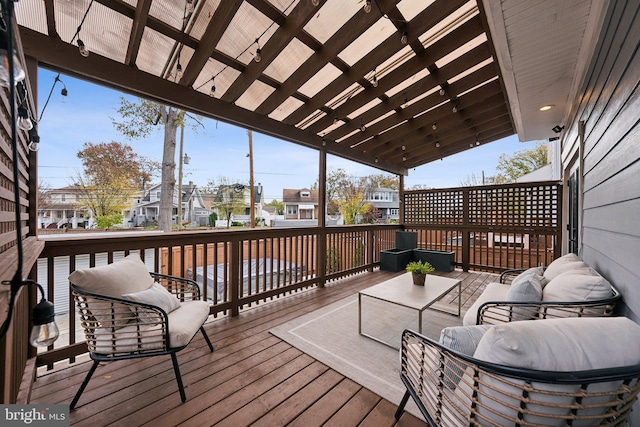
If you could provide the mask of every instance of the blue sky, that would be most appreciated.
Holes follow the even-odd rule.
[[[56,189],[70,184],[83,167],[76,154],[85,142],[95,143],[117,141],[131,145],[135,152],[160,162],[162,158],[162,145],[163,133],[161,127],[146,139],[127,140],[116,131],[111,118],[119,119],[117,112],[121,95],[135,101],[135,97],[63,75],[59,77],[69,91],[65,99],[59,94],[63,86],[58,82],[43,115],[42,110],[57,73],[40,68],[38,78],[39,132],[41,140],[38,158],[39,164],[39,183]],[[204,127],[195,132],[185,128],[184,150],[191,159],[190,164],[184,166],[183,183],[192,182],[203,187],[210,179],[217,180],[222,176],[234,181],[249,182],[248,136],[245,129],[204,118]],[[318,152],[314,150],[254,132],[253,137],[254,167],[254,182],[262,184],[266,202],[282,198],[282,189],[310,187],[318,178]],[[499,156],[535,146],[537,141],[520,143],[515,135],[411,170],[405,180],[406,188],[418,184],[437,188],[456,187],[469,176],[494,175]],[[376,169],[333,156],[328,156],[328,168],[342,168],[357,176],[379,173]]]

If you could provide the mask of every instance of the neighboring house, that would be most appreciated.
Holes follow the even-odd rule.
[[[79,186],[74,185],[48,191],[42,194],[38,209],[38,228],[59,228],[69,226],[75,228],[91,216],[89,211],[82,205],[82,191]]]
[[[233,221],[249,223],[251,216],[251,196],[249,186],[238,184],[233,185],[222,185],[218,187],[216,196],[214,198],[214,210],[218,216],[218,221],[217,225],[226,226],[226,216],[223,210],[215,200],[223,200],[222,204],[235,205],[241,205],[244,213],[232,214],[231,219]],[[263,209],[264,202],[262,185],[259,184],[253,187],[254,195],[254,207],[255,218],[265,220]],[[228,194],[234,194],[234,201],[230,201]]]
[[[306,188],[301,189],[283,189],[284,217],[285,220],[318,220],[318,190],[310,190]]]
[[[388,188],[377,188],[367,195],[367,201],[379,210],[379,219],[385,221],[399,221],[399,191]]]
[[[157,184],[146,190],[142,196],[136,200],[135,205],[125,215],[126,220],[130,220],[134,226],[142,226],[150,222],[157,221],[160,212],[161,184]],[[188,185],[182,187],[182,222],[199,225],[208,225],[209,214],[211,213],[210,206],[206,204],[196,185],[190,181]],[[172,222],[177,224],[178,208],[178,189],[175,188],[173,198]]]

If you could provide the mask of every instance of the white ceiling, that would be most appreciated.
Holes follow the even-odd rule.
[[[570,109],[581,85],[600,32],[602,20],[609,1],[603,0],[483,0],[491,35],[496,51],[517,133],[521,141],[545,139],[559,135],[551,130],[556,125],[564,126],[570,117]],[[553,105],[549,111],[540,111],[540,106]]]

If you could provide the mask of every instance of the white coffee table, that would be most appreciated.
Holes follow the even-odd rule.
[[[418,332],[422,334],[422,325],[423,313],[427,308],[460,317],[461,311],[461,280],[432,275],[428,275],[424,286],[413,285],[411,273],[405,273],[379,284],[360,291],[358,295],[358,322],[359,334],[395,348],[394,346],[374,336],[362,332],[362,297],[368,297],[418,311]],[[458,304],[457,313],[430,307],[458,286]]]

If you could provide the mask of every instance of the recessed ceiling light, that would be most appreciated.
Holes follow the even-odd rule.
[[[547,111],[553,108],[555,106],[553,105],[544,105],[539,108],[539,111]]]

